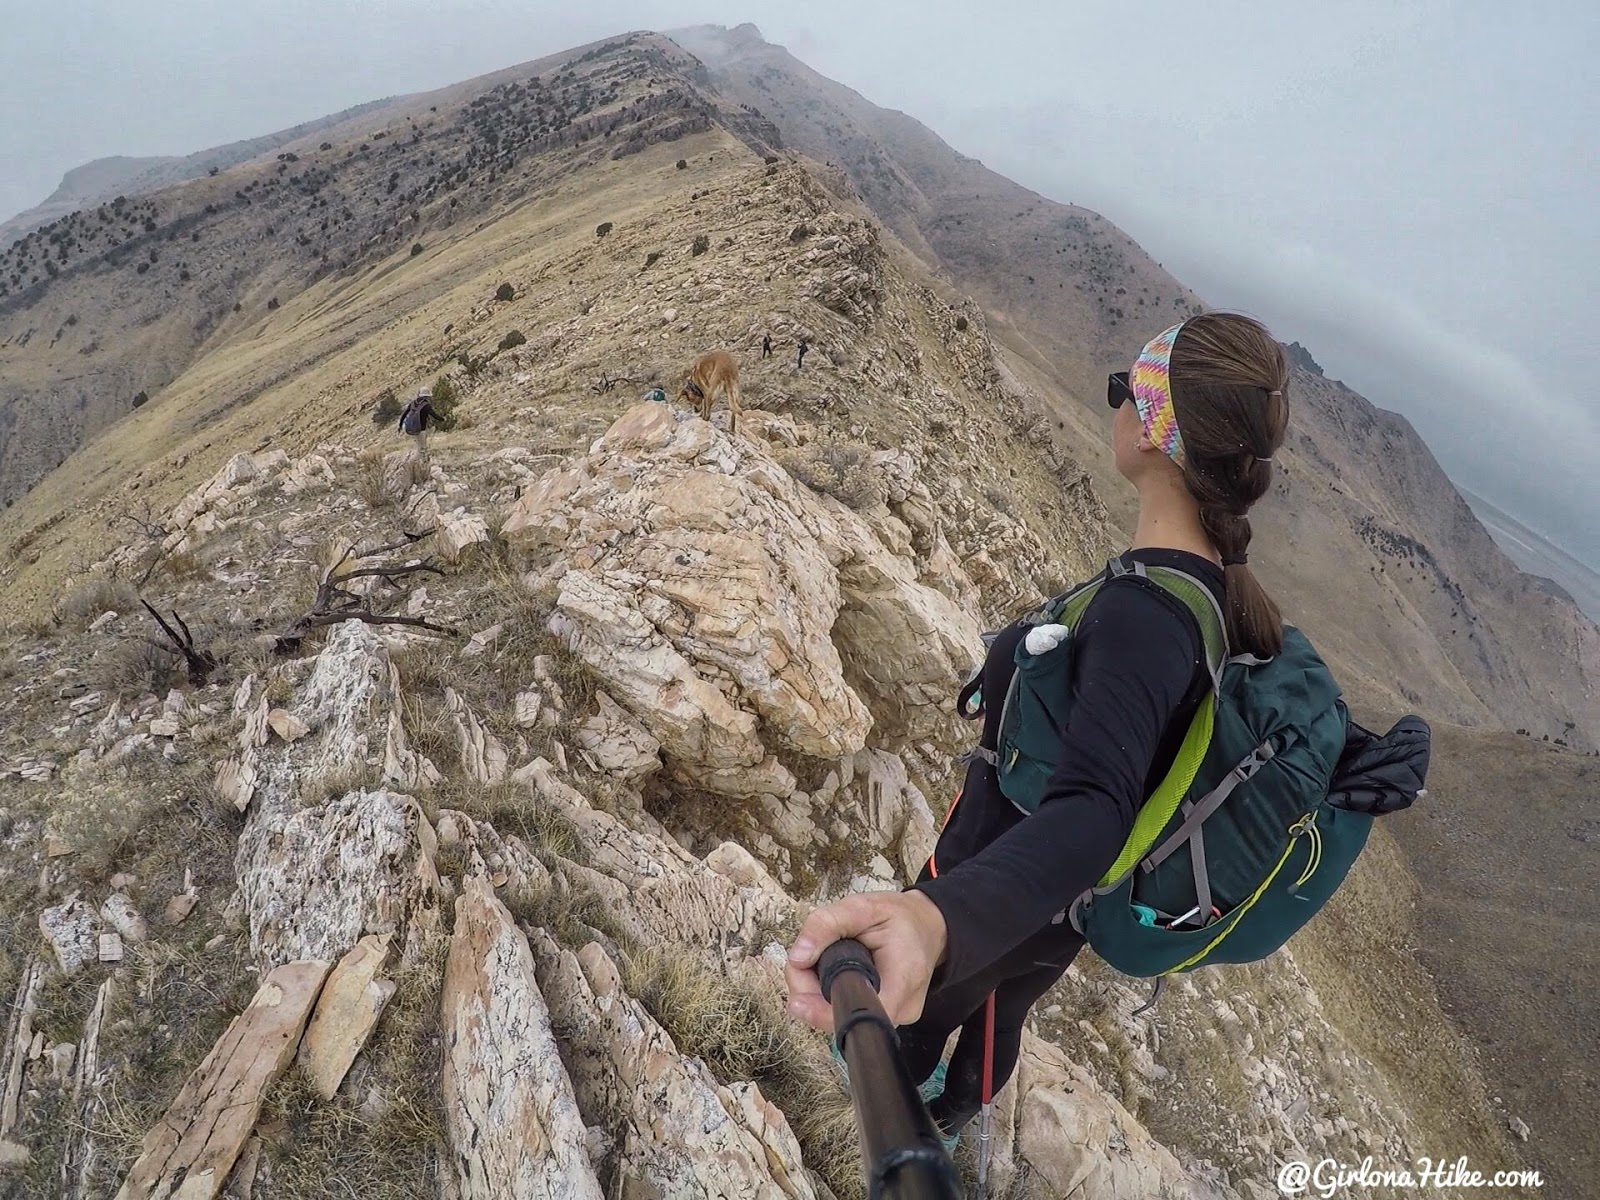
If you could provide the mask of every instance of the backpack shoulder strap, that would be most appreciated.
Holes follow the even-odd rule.
[[[1199,630],[1213,689],[1201,700],[1168,773],[1137,812],[1133,828],[1118,857],[1099,882],[1099,889],[1112,886],[1134,868],[1155,844],[1188,793],[1209,749],[1223,670],[1229,662],[1223,613],[1210,589],[1202,581],[1179,569],[1135,563],[1130,567],[1113,560],[1112,575],[1135,574],[1156,585],[1191,613]]]
[[[1137,565],[1144,568],[1139,572],[1187,608],[1196,621],[1202,640],[1208,668],[1212,677],[1214,691],[1220,687],[1222,673],[1229,660],[1225,618],[1221,607],[1211,589],[1193,575],[1175,568]]]
[[[1132,871],[1156,843],[1193,784],[1210,746],[1214,724],[1216,693],[1211,691],[1202,699],[1170,769],[1156,789],[1138,810],[1133,827],[1118,857],[1096,885],[1097,890],[1112,887]]]

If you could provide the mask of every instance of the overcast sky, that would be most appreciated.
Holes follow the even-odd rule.
[[[109,154],[180,154],[284,127],[368,100],[442,85],[627,29],[751,21],[818,70],[927,123],[957,148],[1053,198],[1090,205],[1120,225],[1210,304],[1256,312],[1284,339],[1304,342],[1330,374],[1414,420],[1457,481],[1494,500],[1594,565],[1600,564],[1600,334],[1590,297],[1600,266],[1600,71],[1600,5],[1591,0],[1450,3],[1443,0],[1344,0],[1313,6],[1273,0],[1054,0],[941,8],[923,2],[590,0],[579,9],[514,0],[86,0],[44,6],[15,0],[0,22],[0,218],[42,201],[69,167]]]

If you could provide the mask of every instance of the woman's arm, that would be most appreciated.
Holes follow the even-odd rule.
[[[1131,578],[1105,583],[1077,631],[1075,682],[1063,753],[1038,810],[973,857],[916,887],[938,907],[946,923],[945,979],[960,979],[978,972],[1040,929],[1102,876],[1120,853],[1144,797],[1146,780],[1159,745],[1201,667],[1201,650],[1193,620],[1150,584]]]

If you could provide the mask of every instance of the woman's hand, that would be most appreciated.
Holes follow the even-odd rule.
[[[920,891],[857,893],[810,913],[787,957],[786,976],[790,994],[788,1012],[818,1030],[832,1031],[832,1007],[823,999],[815,966],[823,950],[838,939],[856,938],[871,952],[880,980],[879,994],[890,1021],[897,1026],[914,1023],[921,1015],[931,975],[945,954],[947,926],[938,907]]]

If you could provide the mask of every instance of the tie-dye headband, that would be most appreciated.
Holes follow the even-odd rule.
[[[1166,330],[1145,344],[1130,373],[1130,385],[1145,436],[1179,465],[1183,464],[1184,451],[1171,396],[1169,372],[1170,357],[1183,321]]]

